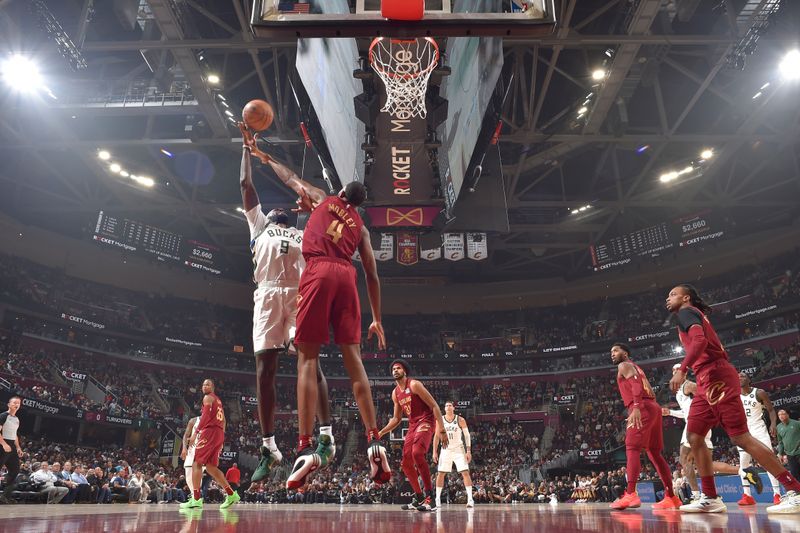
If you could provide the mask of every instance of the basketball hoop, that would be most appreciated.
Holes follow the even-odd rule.
[[[429,37],[414,39],[392,39],[378,37],[373,40],[369,49],[369,60],[372,67],[382,80],[385,86],[387,97],[385,104],[381,110],[400,120],[406,120],[415,117],[426,118],[425,97],[429,79],[439,60],[439,47],[435,40]]]

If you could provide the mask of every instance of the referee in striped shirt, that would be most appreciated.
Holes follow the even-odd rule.
[[[10,496],[15,486],[15,481],[18,474],[20,466],[19,459],[24,455],[19,440],[18,430],[20,423],[16,415],[21,405],[21,398],[18,396],[12,396],[8,403],[8,410],[0,414],[0,467],[5,466],[7,470],[6,481],[6,487],[0,495],[0,503],[11,503],[8,497]]]

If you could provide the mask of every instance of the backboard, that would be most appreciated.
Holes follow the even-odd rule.
[[[380,0],[310,0],[303,2],[288,0],[254,0],[251,24],[255,35],[260,38],[277,39],[319,37],[415,37],[480,36],[531,37],[550,35],[553,31],[556,23],[554,0],[425,0],[425,14],[423,20],[417,21],[388,20],[382,17],[380,11]]]

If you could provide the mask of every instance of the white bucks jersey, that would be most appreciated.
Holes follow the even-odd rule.
[[[251,237],[250,248],[253,256],[254,270],[254,281],[258,284],[264,282],[276,282],[283,285],[297,286],[305,263],[302,254],[302,231],[292,227],[285,228],[271,223],[258,205],[245,213],[249,224]]]
[[[464,447],[462,441],[462,430],[459,424],[459,416],[455,415],[453,422],[448,422],[447,417],[443,417],[444,423],[444,430],[446,431],[449,442],[447,448],[448,450],[457,451],[464,451]]]
[[[745,395],[743,392],[740,397],[746,414],[748,428],[752,434],[761,431],[766,432],[767,430],[763,415],[764,415],[764,408],[762,403],[757,399],[758,388],[752,388],[749,394]]]
[[[683,412],[684,418],[688,418],[689,412],[692,402],[692,398],[684,393],[683,384],[676,393],[676,400],[678,404],[681,411]]]

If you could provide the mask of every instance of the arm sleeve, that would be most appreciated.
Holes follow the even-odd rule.
[[[259,204],[244,213],[247,220],[250,231],[250,238],[253,239],[265,228],[268,223],[266,216],[262,211],[261,205]]]
[[[682,419],[686,419],[686,416],[682,410],[678,409],[679,410],[670,410],[669,413],[670,416]]]
[[[685,357],[681,364],[681,370],[685,373],[688,368],[692,368],[693,365],[703,353],[707,347],[708,341],[705,336],[704,331],[702,327],[692,327],[687,333],[689,341],[684,347],[685,351]]]
[[[637,373],[635,375],[626,379],[630,385],[630,389],[633,396],[633,406],[636,407],[642,402],[643,387],[642,382]]]
[[[463,428],[462,433],[463,433],[466,447],[468,450],[471,449],[471,436],[469,431],[468,428]]]

